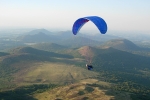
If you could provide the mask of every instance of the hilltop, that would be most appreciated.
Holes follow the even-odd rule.
[[[57,41],[58,40],[57,37],[56,37],[52,35],[51,35],[41,32],[34,34],[29,34],[17,37],[18,40],[23,42],[32,43],[44,42],[48,42]]]
[[[63,50],[70,49],[68,47],[64,46],[54,43],[36,43],[38,44],[31,45],[31,47],[42,50],[46,51],[57,52],[55,51],[60,51],[61,52]]]
[[[119,50],[128,51],[137,51],[142,49],[136,45],[132,42],[126,39],[113,39],[111,40],[110,40],[104,43],[103,46],[108,47],[112,47]]]
[[[44,33],[48,35],[52,34],[53,33],[45,29],[35,29],[33,30],[25,33],[23,34],[34,35],[38,33]]]
[[[135,44],[131,41],[126,39],[113,39],[111,40],[110,40],[104,43],[100,46],[98,47],[103,48],[107,48],[111,47],[122,51],[126,51],[134,54],[145,56],[150,56],[150,49],[145,47],[141,47]]]

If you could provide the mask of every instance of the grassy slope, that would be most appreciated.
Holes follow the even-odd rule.
[[[25,84],[32,83],[49,83],[64,84],[68,84],[73,83],[82,79],[88,78],[91,77],[96,77],[98,74],[95,72],[90,71],[92,72],[90,72],[86,69],[78,67],[77,67],[74,65],[62,63],[58,63],[44,62],[41,62],[37,63],[33,63],[35,64],[31,66],[33,67],[25,67],[27,65],[22,64],[25,68],[25,69],[18,71],[20,72],[15,73],[14,77],[14,82],[19,83]],[[20,77],[17,77],[18,76]]]
[[[73,82],[77,80],[91,76],[91,77],[97,75],[95,74],[91,74],[85,69],[77,67],[76,68],[75,64],[83,65],[82,64],[84,60],[80,58],[73,58],[73,56],[69,55],[61,54],[45,51],[39,50],[29,47],[20,47],[13,50],[12,49],[11,55],[5,56],[1,58],[0,68],[2,69],[1,72],[0,70],[1,74],[0,80],[4,80],[0,82],[0,83],[4,85],[1,85],[0,88],[6,87],[10,84],[8,83],[12,83],[11,86],[16,85],[27,83],[44,83],[44,82],[48,83],[50,82],[64,84],[68,82],[68,81]]]
[[[48,90],[48,91],[42,93],[34,94],[34,98],[38,99],[39,100],[46,100],[50,99],[53,100],[57,99],[64,100],[115,100],[113,99],[118,100],[131,100],[130,95],[127,93],[123,92],[115,91],[108,89],[101,88],[98,86],[105,85],[107,87],[109,83],[100,82],[97,80],[89,79],[87,80],[82,80],[82,82],[77,83],[66,86],[56,88],[52,90]],[[95,83],[98,85],[96,86],[92,86],[93,83]],[[85,84],[85,82],[87,83],[89,84]]]

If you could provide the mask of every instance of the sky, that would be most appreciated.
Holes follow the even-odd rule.
[[[72,28],[73,23],[79,18],[87,16],[98,16],[104,19],[106,22],[108,26],[108,30],[129,31],[140,31],[149,32],[150,34],[150,0],[0,0],[0,29],[9,28],[37,28],[54,29],[67,30],[71,30]],[[82,29],[83,31],[87,30],[88,31],[97,31],[98,33],[98,30],[94,25],[92,22],[87,22]]]

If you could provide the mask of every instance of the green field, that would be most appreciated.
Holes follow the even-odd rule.
[[[17,83],[48,83],[63,84],[67,84],[76,82],[82,79],[85,79],[91,77],[95,77],[99,74],[98,73],[90,71],[86,70],[88,69],[77,67],[74,65],[62,63],[58,63],[44,62],[40,62],[38,63],[34,63],[32,66],[32,67],[25,68],[24,70],[20,70],[20,71],[14,74],[14,81]],[[26,64],[21,64],[24,65]]]

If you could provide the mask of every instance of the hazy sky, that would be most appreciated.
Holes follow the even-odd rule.
[[[41,28],[58,29],[71,30],[72,26],[72,25],[76,19],[81,17],[94,15],[102,17],[106,22],[108,25],[108,29],[111,30],[142,31],[149,31],[150,33],[150,0],[0,0],[0,29],[7,28]],[[90,22],[88,22],[85,26],[84,24],[83,30],[97,30],[97,28],[95,28],[94,24]]]

